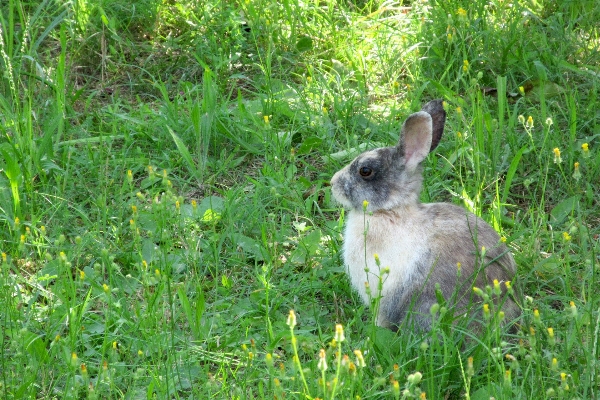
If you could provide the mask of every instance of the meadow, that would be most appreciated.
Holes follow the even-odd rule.
[[[0,9],[0,397],[6,399],[256,399],[547,399],[600,399],[600,5],[594,0],[389,1],[211,0],[3,0]],[[479,335],[452,324],[443,298],[431,314],[434,328],[428,334],[402,328],[396,333],[375,326],[373,314],[350,286],[340,254],[345,211],[332,200],[329,179],[361,150],[395,144],[404,118],[435,97],[444,99],[447,114],[446,131],[438,148],[425,160],[424,202],[444,201],[461,205],[489,222],[513,251],[519,269],[513,286],[521,292],[523,315],[515,332],[502,327],[497,309],[483,316],[485,329]],[[494,296],[495,287],[480,288],[482,296]]]

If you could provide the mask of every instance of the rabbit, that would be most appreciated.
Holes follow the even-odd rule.
[[[432,325],[431,306],[439,301],[435,293],[437,284],[449,306],[454,306],[455,312],[469,318],[468,307],[481,299],[474,292],[474,287],[483,288],[497,280],[495,288],[503,290],[501,298],[495,297],[505,314],[505,321],[510,321],[520,315],[520,309],[507,292],[514,292],[509,288],[516,271],[516,264],[511,254],[494,229],[480,218],[460,207],[449,203],[420,203],[419,198],[422,185],[423,159],[440,144],[446,117],[442,100],[433,100],[423,106],[422,110],[411,115],[404,121],[398,145],[391,147],[379,148],[362,153],[332,177],[330,184],[334,199],[349,210],[346,216],[342,253],[351,283],[367,306],[371,305],[371,299],[381,295],[376,320],[378,326],[397,330],[411,310],[413,325],[424,331],[430,330]],[[390,271],[381,275],[383,282],[380,293],[378,289],[379,276],[385,269]]]

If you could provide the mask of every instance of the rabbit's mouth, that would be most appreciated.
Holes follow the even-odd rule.
[[[339,177],[342,171],[338,171],[332,178],[330,182],[333,197],[335,201],[344,207],[350,208],[354,207],[352,203],[344,194],[344,190],[342,188],[347,185],[347,182],[340,182],[344,179]]]

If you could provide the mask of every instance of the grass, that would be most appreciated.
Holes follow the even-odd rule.
[[[480,399],[593,398],[600,396],[600,244],[600,122],[599,118],[600,10],[594,1],[442,2],[273,2],[265,0],[238,2],[101,1],[7,0],[0,10],[0,220],[1,280],[0,393],[2,398],[456,398]],[[510,244],[519,266],[517,284],[524,294],[522,328],[511,334],[498,327],[498,316],[488,319],[485,332],[479,336],[448,324],[443,303],[431,312],[435,328],[426,335],[403,329],[396,334],[373,326],[373,316],[350,287],[339,255],[344,214],[331,200],[328,178],[362,149],[395,143],[402,120],[431,98],[444,98],[448,113],[447,132],[435,154],[428,157],[422,200],[457,202],[490,222]],[[484,296],[493,295],[494,288],[481,288]]]

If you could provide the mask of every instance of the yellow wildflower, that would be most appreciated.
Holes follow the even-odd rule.
[[[526,123],[526,127],[531,128],[535,127],[534,126],[533,120],[532,116],[528,116]]]
[[[574,165],[574,171],[573,175],[572,175],[575,180],[578,181],[581,179],[582,175],[579,168],[580,167],[580,163],[579,162],[575,162]]]
[[[554,157],[554,163],[560,164],[562,161],[560,149],[557,147],[553,149]]]
[[[589,144],[587,143],[583,143],[581,146],[583,152],[583,156],[586,158],[589,157]]]

